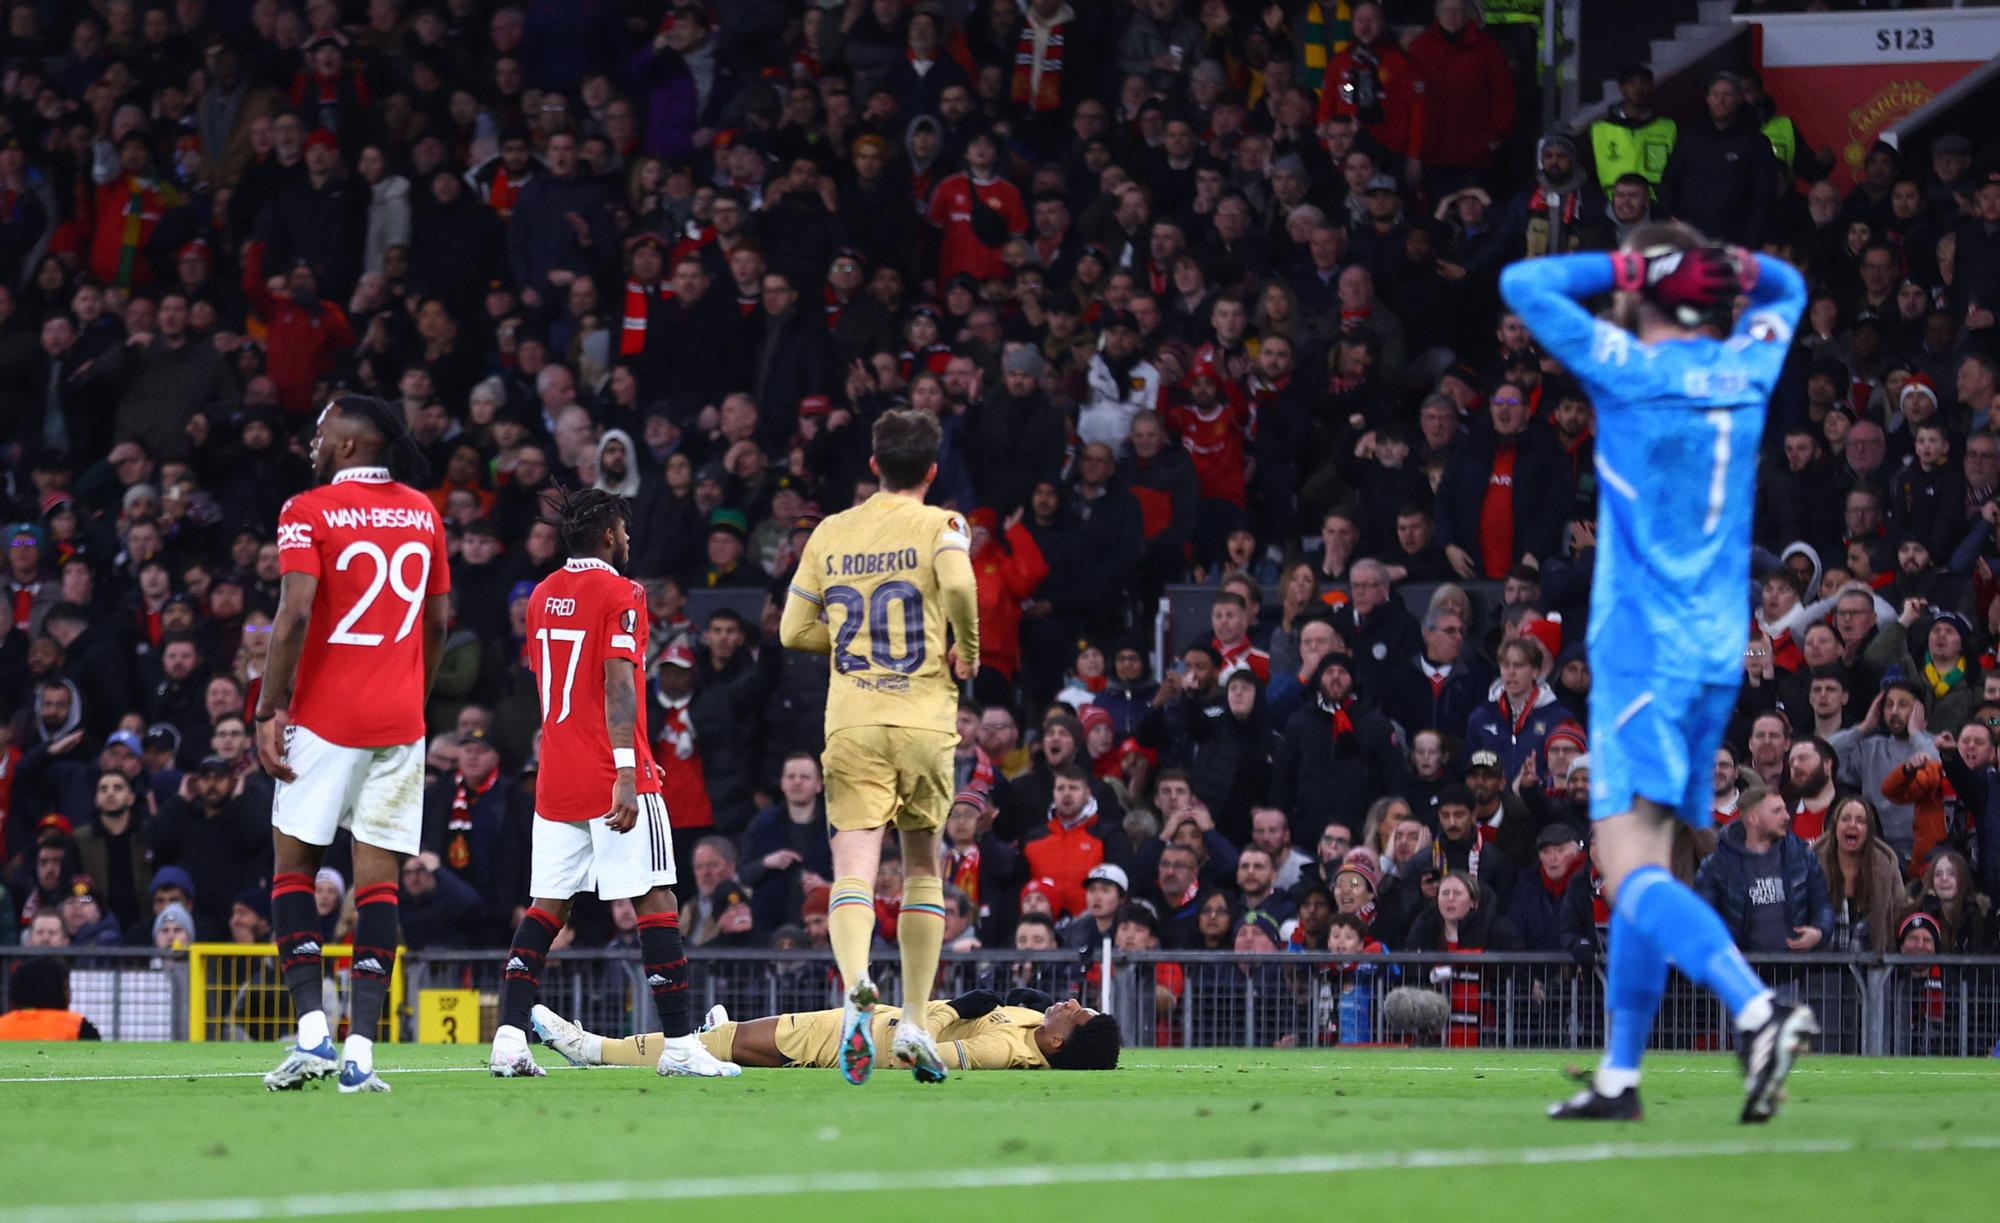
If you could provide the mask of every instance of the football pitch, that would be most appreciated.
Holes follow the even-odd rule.
[[[0,1045],[0,1221],[135,1222],[202,1219],[379,1218],[449,1210],[462,1217],[555,1220],[848,1217],[882,1220],[1417,1218],[1683,1220],[1726,1218],[1898,1220],[1989,1216],[2000,1178],[2000,1063],[1808,1058],[1793,1078],[1786,1110],[1768,1127],[1739,1127],[1740,1079],[1726,1056],[1661,1057],[1648,1064],[1645,1121],[1629,1125],[1559,1125],[1541,1118],[1543,1105],[1565,1092],[1561,1054],[1419,1051],[1136,1051],[1116,1073],[972,1073],[931,1088],[886,1069],[860,1090],[824,1070],[749,1070],[737,1081],[660,1080],[647,1070],[552,1068],[547,1079],[494,1081],[482,1073],[483,1048],[381,1046],[377,1061],[395,1094],[341,1097],[329,1081],[297,1093],[265,1093],[256,1077],[276,1061],[275,1046]]]

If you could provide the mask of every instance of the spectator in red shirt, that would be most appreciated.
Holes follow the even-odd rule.
[[[994,511],[983,506],[968,516],[979,609],[981,658],[978,684],[982,701],[1005,698],[1017,674],[1021,662],[1020,627],[1024,602],[1034,594],[1048,573],[1048,565],[1031,533],[1022,525],[1023,511],[1017,509],[1008,517],[1001,531]]]
[[[1453,568],[1461,578],[1503,579],[1518,562],[1536,567],[1558,548],[1570,495],[1566,456],[1548,437],[1547,426],[1532,422],[1523,390],[1510,383],[1501,383],[1489,397],[1490,417],[1458,446],[1445,470],[1437,491],[1437,534]]]
[[[1351,13],[1352,44],[1329,62],[1316,117],[1321,126],[1338,117],[1354,117],[1370,137],[1405,160],[1406,180],[1422,170],[1417,158],[1425,139],[1424,97],[1418,86],[1419,71],[1395,40],[1378,0],[1364,0],[1354,5]]]
[[[982,281],[1007,278],[1010,273],[1001,253],[1008,240],[1026,234],[1029,220],[1018,188],[998,175],[999,144],[993,134],[981,131],[970,136],[964,151],[966,170],[942,180],[931,200],[928,212],[929,223],[941,230],[937,283],[941,286],[963,271]]]
[[[336,354],[353,346],[355,339],[346,315],[338,305],[318,299],[316,278],[310,265],[298,260],[279,289],[265,280],[265,244],[259,240],[246,246],[242,284],[254,318],[264,325],[268,375],[277,388],[281,407],[294,416],[311,413],[314,384],[331,370]]]
[[[1228,534],[1242,521],[1246,500],[1246,453],[1255,418],[1239,386],[1224,376],[1216,364],[1205,356],[1197,359],[1186,378],[1168,394],[1161,416],[1189,454],[1195,467],[1201,498],[1197,547],[1199,556],[1206,562],[1221,556]]]
[[[1408,54],[1422,83],[1425,118],[1421,146],[1412,151],[1421,162],[1428,195],[1435,199],[1478,184],[1481,174],[1492,170],[1496,152],[1512,133],[1516,119],[1512,72],[1500,45],[1471,18],[1469,0],[1437,0],[1434,22],[1408,46]]]

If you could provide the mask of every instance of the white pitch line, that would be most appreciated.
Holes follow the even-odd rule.
[[[833,1172],[639,1181],[544,1182],[512,1185],[34,1207],[0,1212],[0,1223],[191,1223],[196,1220],[241,1220],[584,1205],[619,1202],[662,1202],[823,1194],[1028,1188],[1081,1184],[1171,1182],[1279,1176],[1352,1174],[1395,1170],[1475,1168],[1520,1164],[1542,1165],[1777,1156],[1914,1153],[2000,1149],[2000,1134],[1873,1143],[1838,1138],[1783,1140],[1760,1143],[1729,1141],[1654,1145],[1606,1143],[1508,1149],[1439,1149],[1097,1165],[1075,1164],[888,1172]]]
[[[1514,1065],[1386,1064],[1379,1066],[1308,1064],[1288,1065],[1274,1062],[1263,1068],[1293,1072],[1340,1073],[1346,1071],[1365,1071],[1372,1075],[1390,1072],[1461,1074],[1530,1074],[1546,1076],[1553,1072],[1548,1065]],[[1,1077],[0,1086],[64,1083],[203,1080],[263,1077],[260,1071]],[[2000,1071],[1913,1069],[1871,1069],[1865,1072],[1874,1076],[1919,1078],[1938,1077],[1965,1078],[2000,1078]],[[1741,1071],[1730,1065],[1685,1067],[1647,1067],[1646,1075],[1707,1075],[1740,1077]],[[484,1066],[457,1067],[378,1068],[384,1076],[487,1072]],[[1219,1064],[1198,1063],[1168,1064],[1143,1069],[1167,1071],[1215,1071],[1229,1069]],[[1793,1073],[1810,1079],[1818,1072],[1841,1066],[1841,1061],[1824,1060],[1818,1065],[1804,1065]],[[600,1066],[580,1067],[558,1064],[543,1067],[552,1070],[621,1070],[633,1067]]]
[[[77,1076],[61,1075],[26,1077],[0,1077],[0,1085],[101,1082],[121,1082],[261,1078],[264,1071],[233,1071],[172,1074],[82,1075]],[[489,1068],[482,1066],[398,1068],[378,1067],[378,1071],[385,1076],[464,1073],[487,1074]],[[580,1067],[559,1063],[544,1066],[544,1070],[615,1070],[629,1067],[598,1066]]]

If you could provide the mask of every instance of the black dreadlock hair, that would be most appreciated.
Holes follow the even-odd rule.
[[[630,522],[630,503],[619,494],[596,488],[569,489],[557,485],[558,498],[555,517],[541,519],[556,528],[565,546],[573,556],[594,545],[599,533],[619,521]]]
[[[430,466],[420,447],[408,430],[402,411],[373,396],[346,394],[334,399],[332,404],[343,416],[367,422],[384,440],[382,459],[393,478],[406,484],[420,487],[429,483]]]

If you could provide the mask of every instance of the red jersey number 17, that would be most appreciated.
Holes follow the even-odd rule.
[[[568,648],[560,694],[560,710],[553,720],[560,724],[568,719],[572,709],[572,695],[579,659],[583,656],[586,630],[541,628],[535,635],[540,647],[541,675],[540,695],[543,721],[550,721],[553,698],[554,668],[551,664],[551,641]]]

